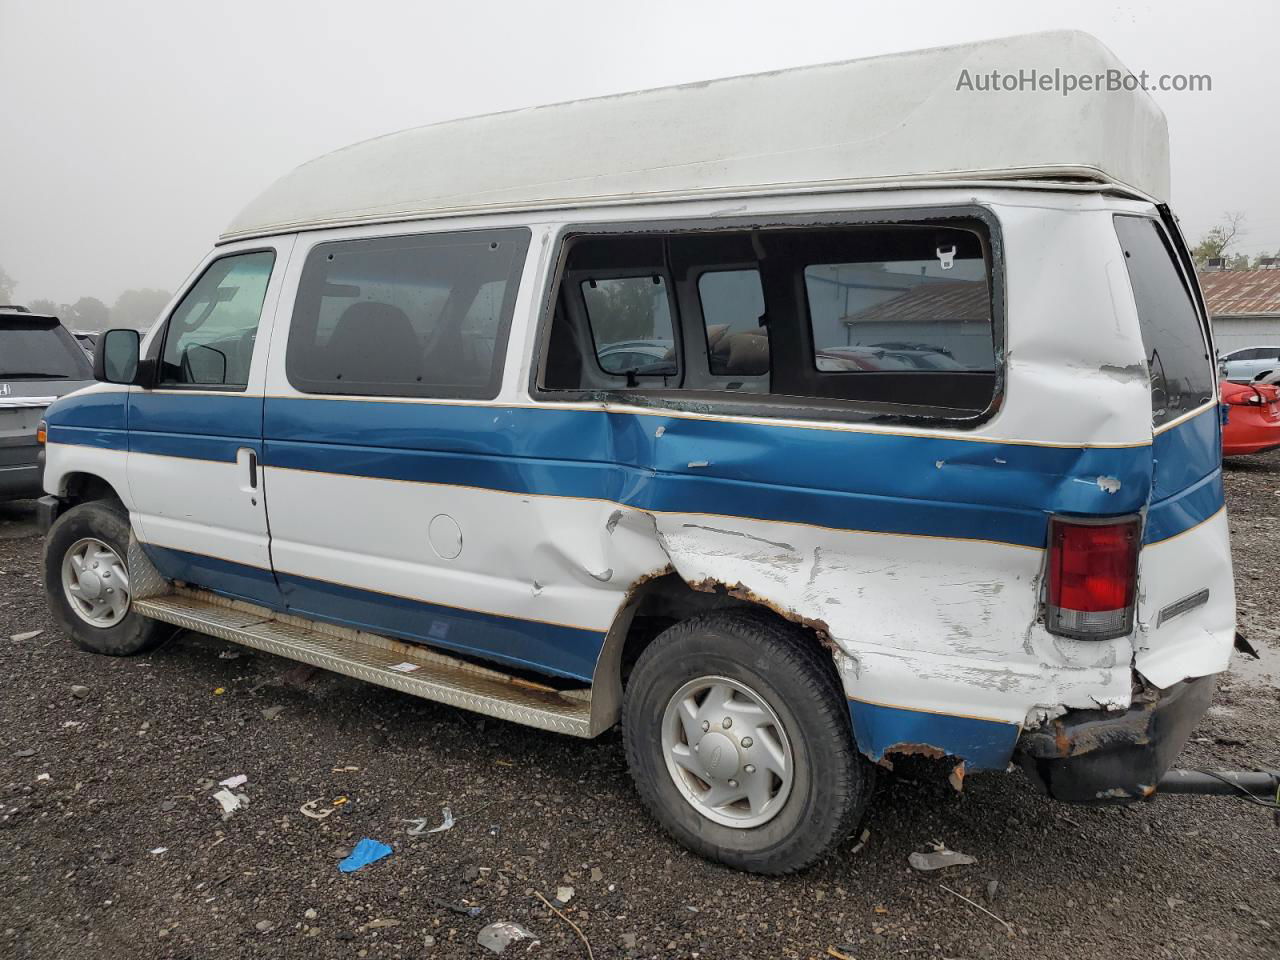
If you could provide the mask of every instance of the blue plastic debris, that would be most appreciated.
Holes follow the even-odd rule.
[[[338,866],[339,870],[345,873],[355,872],[368,865],[389,855],[393,852],[391,847],[378,841],[368,838],[363,838],[358,843],[347,858],[341,861]]]

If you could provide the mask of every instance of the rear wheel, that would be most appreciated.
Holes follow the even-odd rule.
[[[46,538],[44,556],[45,585],[52,612],[77,645],[90,652],[116,656],[127,656],[150,650],[164,638],[161,625],[138,614],[132,606],[126,559],[130,528],[124,508],[107,501],[96,501],[72,507],[53,524]]]
[[[874,771],[854,747],[847,706],[827,657],[790,626],[751,612],[723,612],[696,617],[667,629],[642,653],[629,680],[624,703],[623,728],[629,765],[641,797],[657,819],[678,840],[701,855],[753,873],[778,874],[802,869],[828,853],[858,825],[869,794]]]

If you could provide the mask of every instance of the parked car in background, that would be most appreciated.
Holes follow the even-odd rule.
[[[84,352],[56,317],[33,314],[24,308],[0,307],[0,501],[40,496],[42,466],[37,431],[47,406],[55,400],[84,386],[92,379],[91,365]]]
[[[890,355],[901,360],[913,369],[930,370],[962,370],[966,367],[954,358],[948,350],[928,344],[917,344],[894,342],[873,344],[872,347],[884,350]]]
[[[599,347],[598,356],[601,368],[608,373],[624,373],[629,370],[645,373],[650,373],[653,365],[668,361],[673,355],[673,344],[671,340],[651,340],[622,341]]]
[[[1227,416],[1223,431],[1223,456],[1247,455],[1280,448],[1280,386],[1260,384],[1243,384],[1224,381],[1221,385],[1222,400],[1227,406]]]
[[[1260,375],[1280,371],[1280,346],[1260,346],[1239,349],[1220,356],[1220,362],[1225,379],[1236,382],[1250,382]]]
[[[77,342],[85,352],[91,362],[95,351],[98,334],[94,333],[73,332],[73,336]]]

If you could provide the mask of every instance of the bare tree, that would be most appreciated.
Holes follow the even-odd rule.
[[[1209,230],[1192,250],[1193,257],[1198,267],[1202,267],[1211,259],[1224,258],[1229,247],[1245,234],[1244,226],[1245,216],[1244,212],[1226,212],[1223,216],[1223,221]],[[1237,269],[1233,263],[1230,268]]]

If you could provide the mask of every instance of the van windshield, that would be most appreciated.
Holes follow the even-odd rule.
[[[19,319],[0,316],[0,379],[65,380],[79,380],[90,379],[92,375],[89,363],[83,351],[57,320],[23,316]]]
[[[1124,215],[1115,217],[1115,227],[1123,250],[1132,287],[1150,374],[1153,426],[1159,426],[1203,405],[1213,397],[1215,372],[1204,331],[1190,294],[1174,260],[1173,252],[1159,224],[1151,218]]]

